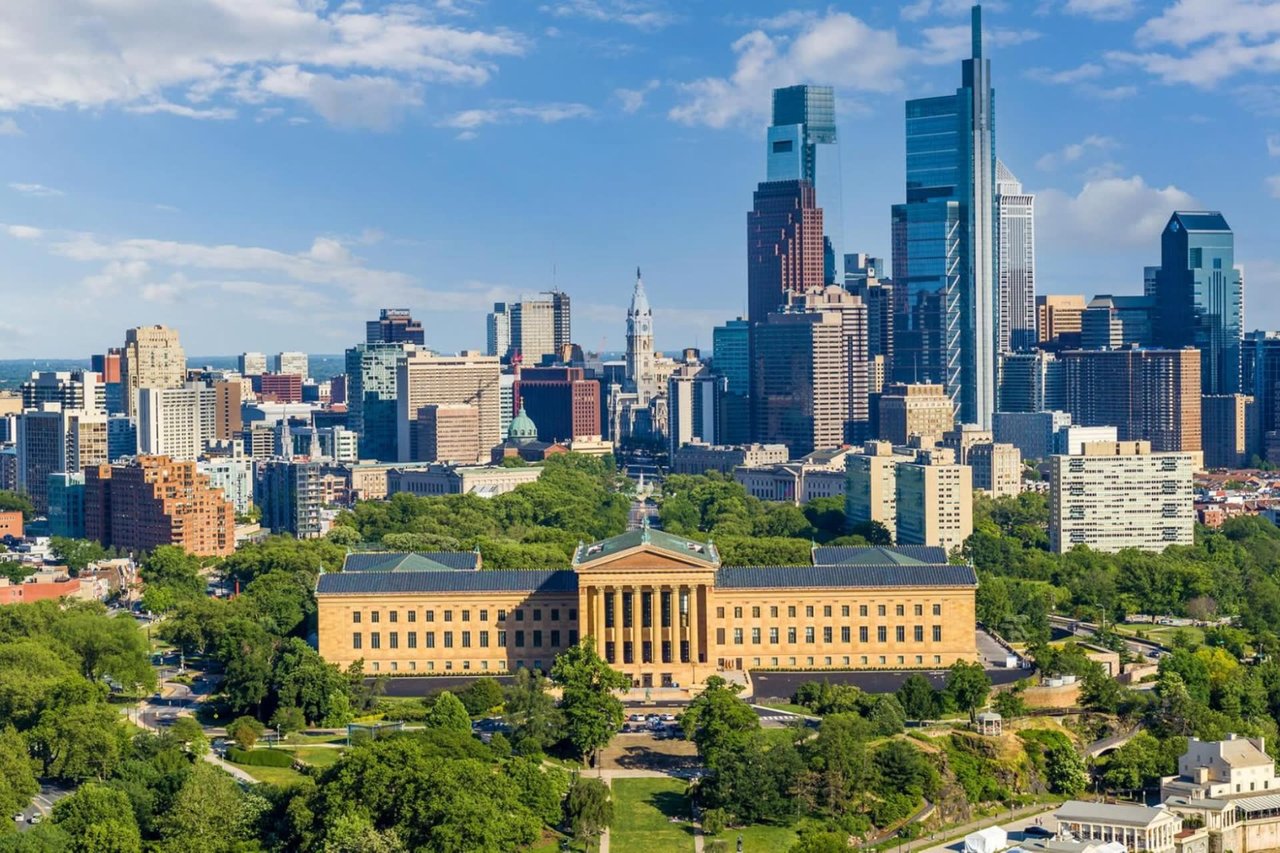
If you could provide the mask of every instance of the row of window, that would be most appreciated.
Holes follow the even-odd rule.
[[[735,605],[732,610],[733,619],[744,618],[745,607]],[[816,606],[808,605],[804,607],[804,617],[813,619],[816,615]],[[788,605],[787,610],[787,618],[798,618],[798,606]],[[751,606],[750,611],[751,618],[760,618],[762,614],[762,606]],[[833,605],[823,605],[822,610],[822,617],[832,617],[834,613]],[[858,617],[865,617],[869,616],[869,605],[863,604],[858,606]],[[906,615],[906,604],[896,604],[894,615],[901,617]],[[769,607],[769,618],[778,618],[780,614],[780,606],[774,605]],[[932,616],[942,616],[942,606],[939,602],[931,605]],[[913,604],[913,612],[914,616],[924,616],[924,604]],[[876,607],[876,616],[887,616],[887,605],[879,603]],[[846,604],[840,607],[842,617],[851,617],[851,606]],[[723,620],[726,616],[726,607],[716,607],[716,617]]]
[[[631,641],[624,641],[621,645],[622,657],[620,662],[617,658],[618,644],[609,640],[605,645],[605,660],[611,664],[618,663],[629,664],[636,663],[635,656],[635,644]],[[655,644],[647,640],[640,643],[641,663],[654,663]],[[673,644],[669,641],[662,641],[658,647],[662,663],[673,663]],[[680,641],[678,646],[680,663],[690,663],[690,641]]]
[[[459,661],[447,660],[442,662],[440,669],[447,672],[456,670],[467,671],[478,670],[487,672],[491,669],[491,660],[483,659],[475,662],[468,660]],[[418,672],[418,661],[407,661],[402,667],[399,661],[381,662],[375,660],[367,662],[371,672],[382,672],[381,666],[385,663],[387,672]],[[519,660],[514,663],[517,669],[530,668],[543,670],[543,661],[536,659],[531,661]],[[507,659],[499,659],[493,664],[492,669],[499,671],[507,671],[508,663]],[[431,672],[437,671],[436,661],[427,660],[422,671]]]
[[[733,628],[732,633],[732,642],[736,645],[744,645],[746,628]],[[920,643],[925,641],[925,627],[920,625],[912,626],[912,638],[914,642]],[[902,643],[907,642],[907,626],[894,626],[895,642]],[[817,629],[811,626],[804,628],[804,642],[810,644],[817,642]],[[876,626],[876,643],[888,643],[888,626]],[[768,628],[768,643],[775,645],[780,643],[781,629],[776,627]],[[840,643],[852,643],[852,630],[850,626],[840,626]],[[758,645],[762,643],[763,629],[756,627],[750,629],[751,644]],[[822,643],[829,644],[834,642],[834,627],[822,627]],[[799,628],[789,627],[786,632],[787,644],[797,644],[799,635]],[[870,630],[867,626],[859,626],[858,631],[858,643],[869,643]],[[931,632],[932,642],[942,642],[942,625],[934,625]],[[726,628],[717,628],[717,644],[724,645],[726,641]]]
[[[549,620],[553,622],[559,622],[561,618],[561,608],[548,608]],[[525,621],[526,611],[520,607],[510,613],[515,622]],[[451,609],[443,609],[441,613],[441,622],[453,622],[455,611]],[[531,608],[531,621],[542,621],[544,612],[543,608]],[[472,617],[472,609],[461,609],[458,613],[462,622],[470,622]],[[424,610],[423,622],[436,622],[436,610]],[[369,611],[369,623],[376,624],[381,622],[381,611]],[[399,623],[399,611],[392,610],[387,612],[387,623]],[[407,610],[405,621],[409,623],[417,623],[418,612],[414,610]],[[486,609],[478,609],[478,622],[488,622],[490,610]],[[508,610],[499,608],[496,612],[497,622],[505,622],[508,618]],[[352,611],[352,623],[359,624],[363,621],[363,611]],[[576,621],[578,617],[576,608],[567,608],[568,621]]]
[[[515,648],[526,647],[526,633],[531,647],[538,648],[544,647],[544,630],[536,629],[531,631],[517,630],[511,632]],[[547,646],[553,648],[561,647],[562,632],[556,628],[545,633],[548,639]],[[404,633],[405,647],[409,649],[418,649],[419,632],[409,631]],[[368,634],[369,650],[382,649],[382,633],[374,631]],[[461,648],[472,648],[473,631],[459,631],[457,636]],[[386,634],[388,649],[400,649],[401,632],[391,631]],[[490,648],[490,631],[482,630],[474,633],[480,648]],[[429,649],[436,648],[436,631],[427,631],[422,634],[424,647]],[[441,635],[442,648],[454,648],[455,631],[443,631]],[[361,632],[353,632],[352,637],[352,650],[363,650],[365,637]],[[499,629],[496,633],[496,647],[503,648],[508,646],[508,631]],[[578,633],[575,628],[567,631],[568,647],[578,644]]]
[[[794,655],[787,658],[773,657],[767,659],[758,657],[752,658],[752,667],[759,668],[764,666],[776,668],[780,667],[853,666],[853,656],[845,655],[838,658],[833,656],[817,657],[811,656],[801,659]],[[908,665],[908,655],[898,655],[891,661],[890,656],[882,655],[876,656],[860,655],[857,665],[862,667],[873,666]],[[926,664],[925,655],[913,655],[913,664],[918,666]],[[941,655],[931,655],[931,664],[940,665],[943,659]]]
[[[506,671],[509,663],[505,658],[494,661],[483,659],[478,661],[464,660],[460,661],[444,660],[437,668],[437,661],[427,660],[420,671],[417,661],[408,661],[403,664],[397,661],[381,662],[375,660],[366,662],[371,672],[382,672],[384,665],[387,672],[484,671]],[[767,667],[778,667],[855,666],[854,656],[826,656],[751,658],[751,665],[756,668]],[[926,655],[913,655],[909,663],[907,655],[877,656],[862,655],[857,658],[857,666],[905,666],[911,664],[918,666],[926,665]],[[516,660],[515,665],[517,669],[524,668],[543,669],[543,660]],[[942,655],[932,655],[930,662],[934,665],[942,665]],[[667,686],[668,674],[664,674],[663,683]],[[608,658],[610,663],[617,663],[612,658]]]

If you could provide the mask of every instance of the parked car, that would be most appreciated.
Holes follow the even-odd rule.
[[[14,820],[17,822],[24,822],[26,819],[25,814],[19,813],[14,816]]]
[[[43,815],[36,813],[31,815],[28,819],[28,823],[33,825],[41,823],[43,819]]]

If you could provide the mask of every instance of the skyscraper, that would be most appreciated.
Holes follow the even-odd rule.
[[[486,318],[487,354],[509,361],[519,354],[521,363],[530,366],[538,366],[545,356],[558,357],[561,349],[571,343],[571,312],[569,295],[554,290],[522,298],[518,302],[494,304],[494,309]]]
[[[1079,347],[1083,313],[1087,309],[1083,295],[1047,295],[1036,297],[1037,323],[1037,338],[1041,348],[1052,349],[1071,349]]]
[[[721,422],[718,428],[718,439],[727,444],[742,444],[750,441],[750,413],[749,402],[751,363],[750,354],[750,325],[744,318],[737,318],[713,329],[713,366],[716,372],[727,380],[721,402]]]
[[[953,95],[907,101],[906,108],[906,202],[892,207],[893,273],[898,310],[894,377],[903,382],[940,383],[958,407],[961,421],[989,427],[995,406],[996,345],[995,257],[995,112],[989,61],[982,56],[981,7],[972,9],[972,58],[963,62],[962,85]]]
[[[748,320],[755,326],[786,302],[787,295],[821,287],[824,280],[823,239],[823,211],[817,206],[815,190],[810,182],[801,180],[760,183],[753,197],[753,210],[748,215]]]
[[[186,380],[186,358],[176,330],[158,325],[127,330],[121,368],[125,413],[131,417],[136,416],[138,390],[145,387],[164,388],[181,388]]]
[[[366,343],[411,343],[422,347],[425,343],[424,329],[420,321],[414,320],[408,308],[382,308],[378,320],[366,321]]]
[[[841,193],[835,112],[834,90],[828,86],[798,85],[774,90],[772,120],[768,133],[767,182],[804,180],[813,185],[817,194],[817,205],[829,211],[838,211]],[[837,266],[837,216],[828,216],[823,237],[823,284],[832,284],[840,281]],[[819,146],[830,146],[830,150],[819,153]]]
[[[660,392],[656,371],[652,314],[643,285],[640,269],[636,268],[637,276],[632,298],[627,315],[626,338],[626,378],[631,390],[637,394],[639,405],[645,405]]]
[[[1083,426],[1116,426],[1120,441],[1148,441],[1158,452],[1201,451],[1201,410],[1200,353],[1190,348],[1176,350],[1128,348],[1119,350],[1067,351],[1058,356],[1064,364],[1065,408],[1071,415],[1074,423]]]
[[[358,345],[346,351],[345,366],[348,383],[347,403],[348,407],[347,426],[359,434],[359,454],[361,459],[387,461],[397,461],[397,397],[396,372],[398,364],[406,357],[406,351],[413,349],[412,345],[376,343]]]
[[[1022,184],[1002,161],[996,160],[996,193],[998,248],[998,297],[997,352],[1021,352],[1033,348],[1036,342],[1034,194],[1024,193]]]
[[[1156,298],[1155,345],[1168,348],[1193,346],[1200,350],[1203,394],[1215,395],[1236,393],[1241,391],[1241,355],[1243,331],[1243,273],[1234,264],[1234,236],[1224,217],[1217,211],[1175,211],[1162,234],[1161,266],[1156,274]]]
[[[399,461],[413,461],[421,458],[418,449],[418,433],[414,428],[420,408],[429,404],[470,404],[479,410],[479,445],[490,448],[500,443],[500,364],[498,359],[468,351],[456,355],[436,355],[421,351],[411,351],[396,364],[396,421],[397,433],[396,452]]]
[[[773,314],[753,329],[753,378],[751,400],[754,437],[760,442],[787,444],[793,458],[821,449],[837,447],[845,442],[849,407],[848,363],[844,324],[838,312],[790,311]]]

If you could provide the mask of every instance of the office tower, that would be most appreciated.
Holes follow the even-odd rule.
[[[786,303],[788,295],[822,287],[824,280],[823,240],[823,210],[817,206],[814,187],[808,181],[761,182],[753,197],[753,210],[748,215],[748,319],[754,326],[762,323],[768,315]]]
[[[487,345],[486,350],[487,355],[499,357],[506,361],[512,346],[511,323],[511,306],[506,303],[499,302],[494,304],[494,310],[487,315],[486,322]]]
[[[1081,543],[1096,551],[1115,552],[1128,548],[1160,552],[1170,545],[1193,545],[1194,537],[1193,473],[1199,466],[1198,452],[1154,452],[1147,441],[1088,442],[1080,455],[1055,455],[1050,460],[1050,551],[1062,554]]]
[[[834,91],[830,86],[797,85],[773,90],[772,123],[767,132],[767,182],[806,181],[816,189],[818,206],[833,213],[840,211],[842,194],[839,155],[835,147],[837,140]],[[823,241],[824,285],[841,283],[837,266],[839,229],[836,215],[826,219]],[[820,153],[819,146],[831,146]]]
[[[1245,392],[1253,396],[1257,414],[1255,444],[1261,448],[1266,433],[1280,430],[1280,370],[1280,332],[1259,330],[1245,334],[1242,363],[1242,384]]]
[[[210,487],[206,477],[198,473],[196,463],[175,461],[165,457],[142,456],[124,463],[91,466],[85,469],[85,537],[124,551],[151,551],[162,545],[176,545],[193,554],[201,556],[227,556],[235,551],[234,509],[219,490]]]
[[[329,389],[328,394],[330,406],[346,405],[347,399],[348,379],[345,373],[329,378]]]
[[[960,420],[989,427],[996,404],[996,307],[995,144],[994,92],[991,87],[989,60],[983,59],[980,6],[972,10],[972,58],[963,62],[962,85],[953,95],[907,101],[906,108],[906,203],[893,206],[893,274],[898,310],[894,376],[900,382],[941,384],[956,404]]]
[[[983,429],[974,424],[957,424],[943,434],[942,439],[937,443],[941,446],[951,449],[955,455],[955,461],[960,464],[970,464],[968,454],[971,448],[985,444],[991,444],[994,440],[992,431]]]
[[[336,462],[345,462],[354,463],[359,461],[358,439],[359,435],[341,425],[321,426],[317,425],[316,430],[321,455]]]
[[[47,488],[48,500],[48,536],[78,539],[85,538],[84,501],[85,497],[85,478],[83,472],[70,473],[58,472],[49,475]]]
[[[931,384],[900,384],[886,385],[880,399],[879,437],[896,445],[907,445],[913,436],[918,436],[921,447],[931,447],[942,439],[943,434],[952,428],[955,422],[954,404],[941,385]]]
[[[124,395],[121,375],[122,371],[123,349],[119,348],[111,348],[104,354],[96,354],[91,357],[91,369],[98,374],[103,385],[105,407],[109,414],[122,413],[124,409]]]
[[[1080,336],[1082,328],[1082,316],[1086,306],[1084,297],[1080,295],[1045,295],[1036,298],[1038,341],[1042,348],[1055,349],[1070,349],[1080,346]]]
[[[418,434],[416,462],[438,462],[456,464],[474,464],[488,459],[492,446],[482,446],[479,439],[480,415],[478,408],[468,404],[429,404],[418,409],[415,426]]]
[[[38,408],[22,412],[17,418],[16,455],[16,488],[30,497],[38,512],[48,512],[48,476],[55,473],[75,473],[90,465],[105,462],[107,457],[107,418],[105,413],[62,409],[55,403],[44,403]]]
[[[1060,409],[1065,405],[1064,365],[1052,352],[1035,351],[1022,353],[1006,353],[1001,355],[998,382],[999,412],[1033,412]]]
[[[1200,354],[1192,348],[1178,350],[1129,348],[1109,351],[1067,351],[1059,355],[1065,366],[1065,410],[1071,413],[1074,424],[1085,426],[1116,426],[1120,442],[1147,440],[1157,452],[1201,451],[1200,392]]]
[[[1044,460],[1055,452],[1055,437],[1061,428],[1071,426],[1071,414],[1061,411],[1047,410],[1030,412],[998,412],[993,419],[993,436],[996,442],[1011,444],[1017,448],[1023,458],[1030,460]]]
[[[846,458],[846,477],[845,510],[848,526],[852,529],[865,522],[879,522],[894,536],[896,529],[896,469],[899,462],[912,460],[914,456],[906,456],[896,453],[891,442],[873,441],[863,445],[861,452],[849,454]]]
[[[868,259],[863,269],[867,274],[855,274],[852,278],[847,272],[845,288],[860,299],[867,308],[868,320],[867,348],[869,360],[881,355],[889,370],[894,361],[894,327],[895,319],[894,288],[892,282],[878,279],[874,274],[876,259]],[[850,267],[850,259],[865,259],[866,255],[846,255],[846,268]]]
[[[382,308],[378,320],[366,321],[366,344],[385,343],[408,343],[423,347],[425,343],[424,329],[421,322],[413,319],[409,308]]]
[[[554,327],[553,340],[554,349],[557,354],[561,353],[565,347],[572,346],[571,302],[569,294],[554,289],[547,294],[551,297],[553,312],[553,323]]]
[[[273,373],[280,374],[294,375],[304,379],[309,377],[309,360],[307,354],[302,352],[282,352],[275,355],[273,359]]]
[[[499,422],[500,426],[500,435],[507,435],[510,424],[515,415],[515,383],[517,378],[513,372],[503,372],[500,376],[499,402],[500,410]]]
[[[347,427],[359,435],[360,459],[394,461],[399,458],[397,452],[397,440],[396,373],[398,364],[406,357],[406,351],[413,348],[403,344],[359,344],[345,352],[345,370],[348,382],[347,409]]]
[[[993,443],[976,444],[969,448],[967,455],[967,464],[972,468],[973,488],[987,493],[995,498],[1015,496],[1022,491],[1022,457],[1018,448],[1010,443]]]
[[[253,377],[253,388],[261,400],[266,402],[287,403],[299,403],[303,401],[302,387],[304,378],[299,374],[285,373],[265,373],[258,376]]]
[[[853,292],[855,286],[872,280],[879,281],[887,281],[888,268],[881,258],[871,256],[865,253],[846,253],[844,257],[844,286]]]
[[[1081,347],[1085,349],[1119,349],[1129,345],[1148,347],[1155,345],[1153,329],[1156,301],[1155,296],[1125,296],[1097,295],[1089,302],[1081,317]]]
[[[221,490],[224,499],[232,505],[237,516],[247,515],[254,505],[254,462],[252,458],[241,455],[233,455],[199,460],[197,464],[197,471],[208,479],[209,488]]]
[[[147,455],[168,457],[176,461],[195,461],[210,443],[216,439],[217,391],[200,383],[194,382],[180,389],[141,388],[138,395],[138,453]]]
[[[1054,442],[1051,455],[1078,455],[1083,453],[1086,444],[1095,442],[1114,443],[1119,440],[1117,426],[1085,426],[1072,424],[1059,428],[1054,436]]]
[[[1177,211],[1171,217],[1162,235],[1160,268],[1156,274],[1156,295],[1155,345],[1173,349],[1194,345],[1200,352],[1202,393],[1214,395],[1241,392],[1241,351],[1243,331],[1243,272],[1234,265],[1234,237],[1224,217],[1216,211]]]
[[[240,436],[244,454],[256,460],[268,459],[277,455],[276,426],[260,423],[246,425]]]
[[[538,427],[537,440],[544,442],[564,442],[601,437],[600,382],[586,378],[585,369],[577,367],[526,367],[521,369],[514,382],[512,403],[516,410],[523,409]]]
[[[242,395],[242,386],[238,380],[215,380],[211,385],[214,392],[215,408],[214,439],[226,441],[236,438],[243,428],[241,411]]]
[[[1225,395],[1204,395],[1201,402],[1201,419],[1202,441],[1205,468],[1242,468],[1249,465],[1251,459],[1261,451],[1257,426],[1258,412],[1252,397],[1244,394],[1229,394]]]
[[[325,531],[322,511],[324,507],[323,494],[323,465],[316,461],[270,460],[259,465],[255,484],[255,501],[262,514],[261,525],[275,533],[287,533],[301,539],[312,539],[321,537]]]
[[[467,350],[455,356],[429,354],[420,350],[407,353],[396,365],[396,422],[397,432],[396,451],[398,461],[411,461],[420,458],[417,443],[417,432],[412,427],[418,411],[424,406],[435,403],[457,403],[474,405],[480,411],[479,442],[481,447],[491,448],[501,442],[499,409],[500,401],[500,359]]]
[[[637,394],[639,405],[645,405],[662,391],[657,378],[653,331],[653,316],[644,288],[639,268],[637,268],[637,276],[630,305],[627,313],[626,334],[626,371],[627,389]]]
[[[896,469],[896,509],[895,540],[898,545],[919,545],[940,546],[950,553],[961,546],[972,532],[972,473],[970,468],[955,461],[954,452],[945,447],[917,451],[915,461],[899,463]]]
[[[115,462],[123,458],[136,455],[138,451],[138,438],[136,422],[132,419],[123,415],[110,415],[107,420],[107,462]]]
[[[847,401],[845,443],[860,443],[870,438],[869,396],[871,383],[868,356],[868,310],[859,297],[838,286],[829,286],[822,289],[791,297],[790,309],[834,314],[841,319],[845,364],[844,374],[847,384]],[[761,358],[769,358],[768,351],[760,351]]]
[[[794,459],[819,449],[838,447],[845,442],[849,405],[848,363],[843,322],[837,312],[793,312],[771,314],[754,329],[752,403],[754,438],[760,443],[787,444]]]
[[[1035,195],[1024,192],[1022,184],[1002,161],[996,160],[996,224],[998,239],[997,267],[998,271],[997,294],[997,344],[999,352],[1020,352],[1033,349],[1037,341],[1036,326],[1035,268],[1036,264],[1034,221]]]
[[[748,442],[751,436],[749,399],[751,366],[750,347],[750,324],[743,318],[739,317],[713,329],[713,351],[712,362],[714,370],[726,379],[726,385],[721,401],[721,422],[716,429],[724,444],[740,444]]]
[[[668,380],[667,404],[668,422],[667,432],[669,453],[673,455],[684,445],[695,442],[712,445],[724,443],[719,434],[720,425],[724,419],[720,409],[728,380],[699,362],[688,362],[679,366]]]
[[[1158,284],[1161,267],[1157,266],[1144,266],[1144,282],[1143,295],[1153,297],[1158,295]]]
[[[260,352],[244,352],[238,358],[238,370],[241,375],[246,377],[260,375],[267,372],[268,368],[266,355]]]
[[[56,403],[60,408],[93,411],[106,411],[105,388],[99,374],[94,371],[31,372],[29,379],[19,386],[23,409],[36,409],[45,403]]]
[[[18,489],[17,483],[18,475],[18,460],[16,446],[0,447],[0,489],[14,491]]]
[[[177,331],[159,325],[127,329],[121,368],[121,379],[125,404],[124,413],[131,417],[136,417],[138,392],[140,388],[182,388],[186,381],[186,355],[180,344]]]

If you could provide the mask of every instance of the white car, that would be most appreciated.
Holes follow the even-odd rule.
[[[33,825],[41,823],[43,819],[43,815],[36,813],[30,816],[27,820],[29,824]]]
[[[26,816],[21,813],[16,813],[13,819],[17,822],[23,822],[26,820]]]

